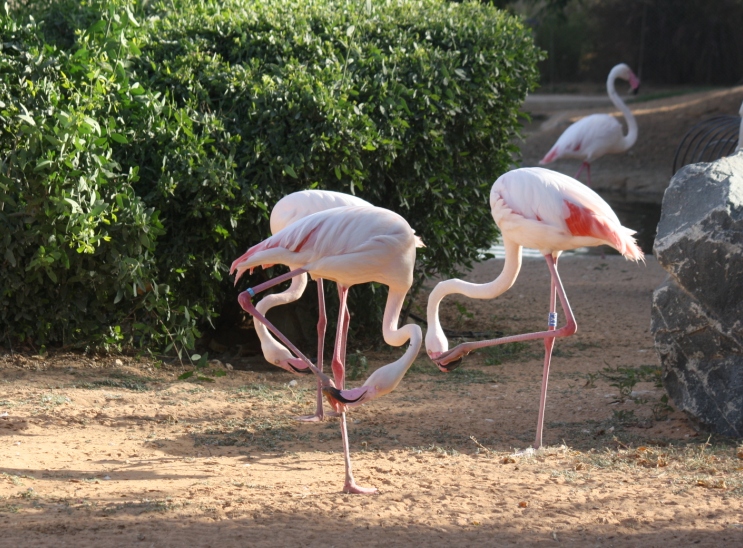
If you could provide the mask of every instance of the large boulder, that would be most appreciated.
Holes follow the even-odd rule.
[[[711,163],[694,164],[685,167],[674,176],[664,195],[661,218],[654,246],[655,256],[669,275],[653,295],[651,329],[663,367],[663,383],[675,405],[708,430],[727,436],[743,437],[743,152]]]

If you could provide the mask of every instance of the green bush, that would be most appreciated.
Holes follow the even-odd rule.
[[[7,336],[40,341],[101,344],[112,330],[137,344],[193,343],[197,326],[207,324],[236,294],[226,273],[233,258],[268,235],[268,212],[282,195],[305,188],[323,188],[353,193],[405,216],[428,246],[419,255],[418,281],[431,274],[451,275],[472,262],[497,236],[487,205],[490,183],[512,163],[521,100],[535,85],[540,54],[519,20],[480,3],[451,4],[440,0],[368,2],[251,0],[173,0],[168,3],[94,0],[86,3],[66,1],[33,2],[23,9],[44,24],[19,26],[20,16],[3,16],[3,44],[0,60],[3,82],[2,172],[3,284],[1,322]],[[366,305],[356,325],[376,320],[380,307]],[[356,293],[355,299],[379,301],[373,288]]]

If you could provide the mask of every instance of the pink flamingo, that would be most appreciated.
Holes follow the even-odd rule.
[[[622,226],[610,206],[588,187],[568,176],[542,168],[522,168],[505,173],[493,184],[490,197],[491,213],[501,232],[505,250],[505,261],[502,273],[491,283],[475,284],[456,279],[445,280],[436,285],[429,297],[427,308],[428,331],[425,339],[427,352],[442,371],[450,371],[459,365],[463,356],[476,349],[512,342],[539,339],[544,339],[545,355],[536,437],[534,449],[541,447],[548,377],[554,338],[572,335],[577,331],[577,325],[557,271],[557,260],[562,251],[585,246],[610,245],[627,258],[635,261],[644,260],[644,255],[632,236],[634,231]],[[551,275],[548,324],[546,331],[518,335],[483,341],[464,343],[447,352],[448,342],[441,327],[438,314],[439,304],[445,296],[455,293],[478,299],[492,299],[503,293],[513,285],[520,271],[522,246],[537,249],[544,255]],[[566,317],[566,325],[557,330],[556,293]]]
[[[373,494],[377,489],[358,486],[353,478],[347,433],[346,410],[389,393],[396,387],[418,354],[423,339],[420,327],[413,324],[397,327],[405,296],[412,284],[416,248],[423,245],[404,219],[391,211],[375,207],[342,207],[316,213],[299,220],[253,247],[233,262],[230,273],[236,273],[236,283],[244,271],[263,265],[282,264],[296,266],[294,270],[240,294],[238,300],[243,308],[258,319],[316,374],[321,381],[323,392],[334,409],[340,413],[345,465],[344,493]],[[313,277],[335,281],[339,288],[340,305],[336,339],[331,366],[334,377],[334,382],[315,366],[252,305],[251,297],[268,288],[307,272]],[[377,282],[388,286],[389,291],[383,319],[383,336],[388,345],[399,346],[410,340],[409,348],[400,359],[375,371],[361,387],[344,391],[346,339],[350,317],[347,306],[347,296],[350,285]]]
[[[372,207],[369,203],[357,197],[337,192],[320,190],[306,190],[290,194],[278,201],[271,212],[270,221],[271,233],[275,234],[292,223],[313,213],[338,207],[353,206]],[[262,322],[254,318],[255,331],[261,342],[261,348],[266,361],[290,372],[299,373],[312,373],[306,364],[273,338]],[[293,302],[300,298],[307,286],[307,274],[302,274],[292,278],[290,287],[283,292],[267,295],[255,306],[264,317],[270,309],[276,306]],[[324,298],[323,279],[317,278],[317,285],[319,316],[317,328],[318,338],[317,368],[322,372],[325,331],[327,323]],[[297,420],[310,422],[322,421],[324,417],[322,387],[318,378],[316,414],[297,417]]]
[[[632,89],[636,93],[639,87],[640,82],[628,66],[622,63],[617,65],[610,71],[607,81],[607,92],[612,102],[622,113],[627,121],[628,127],[627,136],[623,135],[622,127],[615,117],[605,114],[593,114],[581,119],[570,126],[565,130],[551,149],[540,162],[541,165],[548,164],[560,158],[574,158],[584,160],[575,177],[576,179],[585,167],[587,171],[589,187],[591,185],[590,168],[590,163],[606,154],[625,152],[635,144],[638,134],[638,128],[634,117],[628,107],[619,97],[615,89],[615,79],[620,78],[629,81]]]

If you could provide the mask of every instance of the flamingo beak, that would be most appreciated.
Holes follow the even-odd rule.
[[[429,357],[431,358],[441,371],[447,373],[452,371],[460,366],[462,362],[463,356],[457,359],[450,362],[446,362],[442,363],[439,359],[443,354],[449,354],[449,352],[444,353],[442,352],[437,352],[429,351]]]
[[[332,386],[322,386],[322,391],[329,403],[335,408],[338,404],[352,404],[358,402],[364,397],[365,393],[361,394],[358,398],[352,399],[345,398],[342,394],[340,390]]]
[[[462,363],[463,359],[461,356],[460,358],[451,362],[444,364],[436,362],[436,364],[442,372],[448,373],[458,368]]]
[[[283,362],[295,373],[300,374],[311,374],[312,372],[305,362],[303,360],[296,358],[292,358]]]
[[[629,79],[633,94],[636,95],[638,94],[640,86],[640,82],[638,78],[633,74],[631,72]]]

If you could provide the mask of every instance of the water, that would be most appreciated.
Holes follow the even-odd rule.
[[[619,192],[600,191],[596,191],[612,208],[623,225],[636,231],[635,237],[642,250],[647,254],[651,254],[661,212],[661,196],[654,196],[636,195]],[[583,248],[565,252],[564,255],[573,254],[618,254],[615,250],[607,246]],[[504,248],[500,243],[487,250],[498,258],[504,258]],[[541,258],[542,256],[537,250],[523,249],[523,258]]]

